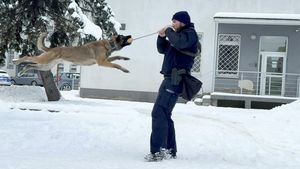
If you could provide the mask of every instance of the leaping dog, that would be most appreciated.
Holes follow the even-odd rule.
[[[129,60],[129,58],[120,56],[115,56],[109,57],[112,53],[112,52],[120,50],[124,47],[130,45],[133,40],[130,35],[126,36],[121,35],[113,36],[109,39],[100,40],[85,44],[85,45],[74,47],[61,47],[49,48],[45,46],[44,41],[48,33],[41,33],[38,39],[37,44],[39,50],[43,50],[45,52],[37,56],[25,56],[21,58],[12,60],[17,65],[24,62],[29,62],[20,73],[21,74],[31,69],[41,70],[44,71],[49,70],[55,65],[59,63],[63,60],[71,62],[78,65],[86,66],[96,64],[107,67],[116,68],[126,73],[130,72],[128,70],[117,64],[110,62],[117,60]]]

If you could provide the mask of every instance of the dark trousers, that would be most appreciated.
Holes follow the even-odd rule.
[[[179,86],[173,86],[172,87],[170,78],[165,78],[162,83],[160,87],[158,95],[152,111],[152,131],[150,141],[150,149],[151,153],[155,153],[160,151],[161,148],[171,149],[175,152],[177,152],[175,133],[174,123],[171,117],[172,115],[172,111],[176,103],[178,98]]]

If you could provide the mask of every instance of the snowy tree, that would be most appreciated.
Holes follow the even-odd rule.
[[[36,44],[36,40],[40,33],[47,31],[47,25],[54,26],[54,32],[58,31],[61,33],[55,35],[63,35],[65,32],[73,43],[76,39],[79,44],[101,38],[108,37],[115,33],[118,28],[119,24],[114,21],[113,14],[110,8],[104,0],[25,0],[0,0],[0,25],[1,29],[0,36],[0,58],[2,62],[5,57],[5,51],[12,49],[19,52],[21,56],[30,54],[33,55],[37,52]],[[89,30],[90,26],[94,22],[94,30]],[[96,30],[100,32],[92,32]],[[51,25],[52,22],[55,25]]]
[[[114,15],[111,9],[104,0],[93,0],[95,1],[87,0],[83,0],[78,2],[74,0],[71,0],[72,3],[68,6],[68,10],[67,15],[79,29],[77,30],[81,35],[79,39],[78,43],[84,43],[101,38],[106,38],[118,32],[115,30],[119,30],[121,25],[114,20]],[[87,18],[92,18],[92,22]]]
[[[21,57],[28,55],[35,55],[39,54],[36,44],[37,39],[40,33],[48,31],[49,33],[49,28],[53,28],[50,40],[50,47],[54,47],[63,45],[67,46],[71,44],[76,45],[103,38],[108,37],[116,33],[119,28],[119,23],[115,22],[112,10],[104,0],[0,0],[0,66],[4,64],[5,54],[8,50],[18,51]],[[49,74],[51,73],[50,77],[54,77],[50,71],[48,74],[44,76],[49,78]],[[48,83],[52,83],[52,81],[47,80]]]

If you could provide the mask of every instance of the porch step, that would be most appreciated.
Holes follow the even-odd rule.
[[[228,107],[233,107],[246,108],[251,109],[249,108],[266,109],[271,109],[277,106],[284,104],[290,103],[298,99],[298,98],[291,97],[271,96],[260,96],[256,95],[236,94],[223,93],[217,92],[215,92],[211,94],[211,103],[213,106]]]
[[[211,96],[209,95],[204,95],[202,98],[203,102],[202,103],[203,106],[210,106],[211,104]]]
[[[211,96],[209,95],[203,95],[202,98],[198,98],[194,100],[194,103],[197,105],[207,106],[211,105]]]

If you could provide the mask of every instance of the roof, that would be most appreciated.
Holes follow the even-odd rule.
[[[214,19],[216,22],[223,23],[230,23],[235,24],[233,23],[242,24],[253,24],[272,25],[300,25],[300,14],[285,14],[265,13],[241,13],[223,12],[219,12],[214,15]]]

